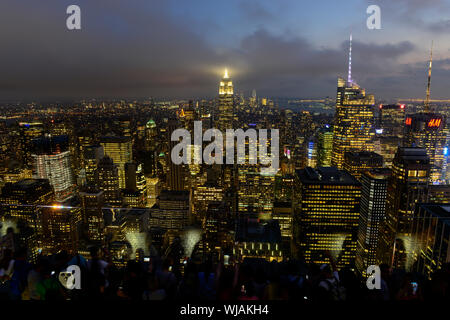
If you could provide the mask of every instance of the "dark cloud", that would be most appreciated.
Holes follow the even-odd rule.
[[[205,35],[219,34],[216,24],[212,32],[206,24],[201,33],[194,17],[172,15],[170,1],[151,1],[137,0],[126,3],[117,0],[103,1],[79,1],[82,11],[82,31],[68,31],[65,27],[65,9],[72,1],[49,1],[53,5],[37,5],[35,1],[27,0],[20,1],[2,0],[0,11],[5,13],[0,21],[0,36],[2,43],[0,54],[1,67],[0,94],[3,99],[66,97],[128,97],[132,96],[185,97],[214,96],[217,90],[218,69],[229,65],[238,90],[248,92],[254,88],[261,94],[276,96],[317,97],[335,94],[337,74],[346,76],[348,41],[343,41],[339,48],[318,47],[306,37],[275,34],[263,28],[253,32],[242,31],[241,41],[232,46],[219,47],[210,43]],[[354,41],[353,78],[373,92],[394,97],[401,91],[407,95],[412,93],[405,81],[412,81],[410,68],[414,69],[418,77],[423,77],[418,66],[401,65],[402,58],[416,48],[411,42],[392,43],[383,45]],[[247,16],[271,18],[270,12],[256,2],[241,2],[240,7]]]

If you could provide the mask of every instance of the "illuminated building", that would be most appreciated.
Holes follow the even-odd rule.
[[[125,204],[132,207],[145,207],[147,203],[147,186],[142,164],[139,164],[134,162],[130,162],[125,164],[125,169],[126,189],[122,190],[123,195]]]
[[[332,154],[333,138],[333,134],[332,129],[328,128],[324,128],[319,131],[318,135],[317,152],[317,167],[330,167],[331,165]]]
[[[361,177],[362,173],[368,169],[379,168],[383,167],[383,158],[378,153],[363,151],[358,152],[349,152],[345,153],[344,158],[344,170],[348,171],[352,175],[358,179]]]
[[[158,134],[156,125],[155,120],[151,119],[146,123],[145,130],[145,149],[149,151],[149,150],[153,150],[155,148],[155,144],[156,138]]]
[[[395,136],[400,138],[403,137],[404,132],[405,110],[405,104],[399,104],[385,105],[379,104],[379,119],[378,128],[382,130],[382,134],[385,136]]]
[[[100,142],[104,149],[105,155],[109,156],[118,167],[119,179],[119,184],[120,188],[125,188],[125,164],[133,161],[132,148],[132,141],[131,137],[127,136],[108,136],[106,137],[102,137]]]
[[[86,178],[88,184],[95,184],[96,180],[96,175],[97,167],[99,162],[104,156],[104,151],[102,146],[98,145],[94,145],[90,146],[83,147],[84,153],[84,166]]]
[[[392,174],[389,180],[387,192],[386,209],[386,219],[382,226],[382,240],[380,244],[379,261],[397,267],[402,267],[409,266],[410,262],[411,246],[411,224],[416,204],[427,201],[429,176],[430,172],[430,160],[424,148],[399,148],[394,159],[392,167]]]
[[[218,201],[211,201],[209,204],[202,224],[204,232],[204,248],[205,252],[211,252],[215,251],[219,253],[230,249],[232,245],[233,241],[229,232],[230,226],[230,214],[228,206],[224,202]]]
[[[427,202],[432,203],[441,203],[439,204],[446,203],[450,203],[450,185],[448,184],[440,184],[438,185],[429,185],[429,193]]]
[[[185,189],[185,185],[184,180],[185,172],[183,164],[176,164],[172,162],[171,155],[171,151],[179,141],[171,141],[172,132],[180,128],[179,123],[176,119],[170,119],[168,125],[168,133],[167,137],[168,141],[169,149],[166,155],[168,165],[168,171],[166,175],[167,180],[166,183],[167,189],[174,191],[181,191]]]
[[[338,78],[338,84],[336,102],[336,107],[333,131],[333,144],[332,165],[342,170],[344,162],[344,156],[346,152],[357,151],[373,151],[373,145],[372,140],[374,136],[374,118],[373,109],[375,102],[374,96],[366,93],[363,89],[354,82],[351,77],[351,38],[350,40],[349,69],[348,80]]]
[[[95,241],[104,241],[104,222],[102,209],[104,205],[105,201],[104,192],[94,187],[87,187],[79,191],[79,195],[81,203],[83,228],[85,235],[88,240]]]
[[[155,203],[160,191],[160,182],[158,178],[145,176],[145,180],[146,178],[147,190],[147,207],[152,207]]]
[[[119,184],[119,175],[117,166],[110,157],[106,156],[100,160],[98,165],[97,174],[97,185],[104,193],[105,202],[113,206],[121,206],[122,202]]]
[[[5,228],[7,219],[15,223],[22,223],[25,228],[20,230],[20,237],[23,243],[28,248],[28,256],[31,261],[35,261],[41,247],[42,221],[42,211],[44,206],[50,203],[54,200],[54,191],[47,179],[27,179],[12,183],[8,183],[2,188],[2,192],[0,196],[0,202],[2,203],[0,219]]]
[[[220,83],[219,87],[218,110],[217,128],[223,132],[227,129],[233,129],[234,111],[234,90],[232,81],[228,74],[226,69],[224,75]]]
[[[307,150],[306,157],[306,162],[305,160],[306,166],[315,168],[316,167],[317,159],[317,143],[314,139],[307,141],[307,145],[306,152]]]
[[[44,208],[42,214],[42,254],[47,255],[53,254],[64,250],[70,254],[73,254],[77,252],[78,239],[78,232],[81,221],[81,210],[78,203],[70,202],[59,202],[47,208]]]
[[[171,230],[174,231],[180,231],[188,225],[190,216],[190,193],[187,191],[174,191],[162,190],[157,199],[157,204],[152,208],[151,217],[151,227],[159,227],[164,229],[167,231]]]
[[[198,221],[202,221],[205,219],[209,204],[213,202],[218,202],[222,201],[224,193],[223,188],[219,186],[216,183],[208,182],[194,189],[193,194],[193,212],[192,210],[193,218]]]
[[[259,214],[259,217],[263,219],[270,219],[271,217],[275,192],[274,188],[275,182],[275,175],[262,174],[259,165],[253,165],[247,164],[245,165],[238,165],[238,172],[238,210],[240,214],[253,213]]]
[[[405,120],[406,128],[404,139],[404,147],[416,147],[425,148],[430,159],[431,171],[431,182],[438,182],[445,179],[444,164],[444,148],[446,144],[447,137],[447,133],[445,129],[445,119],[443,115],[432,113],[417,113],[419,114],[408,115]]]
[[[43,123],[39,122],[30,122],[32,123],[24,122],[19,122],[20,142],[20,147],[23,153],[22,159],[22,163],[28,167],[32,167],[33,163],[31,155],[29,151],[32,140],[39,138],[44,135],[44,128]]]
[[[402,145],[402,140],[400,137],[392,136],[385,136],[382,134],[377,134],[374,140],[374,151],[378,154],[382,156],[384,161],[384,167],[391,168],[394,157],[398,147]]]
[[[64,201],[73,196],[75,186],[71,166],[71,156],[68,150],[68,136],[48,136],[43,138],[33,140],[34,146],[34,151],[32,155],[34,166],[35,177],[41,179],[48,179],[54,189],[55,195],[57,201]]]
[[[290,254],[290,247],[293,234],[292,232],[293,210],[291,202],[286,202],[276,201],[274,203],[272,217],[273,220],[278,222],[280,229],[281,236],[282,240],[282,249],[285,254],[288,255]]]
[[[419,204],[416,209],[416,213],[413,222],[412,237],[414,241],[414,262],[413,271],[425,275],[429,280],[434,272],[440,269],[449,262],[450,252],[450,206],[447,204],[428,204]]]
[[[316,169],[308,167],[297,172],[297,202],[294,207],[296,224],[295,237],[302,254],[307,263],[329,263],[325,253],[329,251],[335,260],[339,269],[354,264],[355,258],[361,194],[361,185],[358,180],[345,171],[341,171],[334,167],[323,167]]]
[[[366,170],[362,175],[361,179],[362,187],[359,224],[356,257],[356,266],[359,272],[365,277],[368,265],[378,265],[377,254],[380,236],[380,225],[385,219],[386,204],[387,188],[388,180],[391,174],[391,170],[386,168]]]
[[[257,258],[264,259],[268,261],[274,261],[281,262],[283,259],[283,253],[281,249],[281,235],[279,226],[276,220],[260,220],[249,216],[238,219],[235,239],[235,243],[233,251],[234,256],[240,261],[244,260],[246,258]]]

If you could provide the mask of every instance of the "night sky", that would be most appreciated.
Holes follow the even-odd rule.
[[[449,98],[450,70],[450,0],[347,0],[343,1],[329,0],[304,1],[300,0],[233,0],[226,1],[206,0],[87,0],[2,0],[0,4],[0,100],[15,99],[44,99],[98,97],[125,97],[194,98],[215,96],[222,71],[227,66],[235,83],[236,91],[249,95],[254,88],[259,96],[316,98],[335,95],[337,76],[346,76],[349,33],[353,33],[353,79],[379,99],[410,98],[423,98],[425,94],[427,70],[431,40],[435,40],[431,97],[435,99]],[[71,3],[81,6],[82,30],[70,31],[66,29],[66,9]],[[378,4],[381,8],[382,30],[368,30],[366,26],[366,9],[369,4]]]

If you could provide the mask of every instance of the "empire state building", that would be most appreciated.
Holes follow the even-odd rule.
[[[218,119],[217,128],[225,133],[226,129],[233,129],[234,105],[234,90],[232,81],[228,74],[228,72],[225,68],[225,72],[219,86],[218,111],[219,112]]]

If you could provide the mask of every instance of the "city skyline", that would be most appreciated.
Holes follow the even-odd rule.
[[[427,68],[431,41],[435,43],[431,99],[447,99],[446,87],[449,77],[450,48],[444,38],[449,27],[446,13],[450,12],[450,2],[435,0],[428,6],[419,1],[403,0],[392,4],[387,1],[375,1],[381,7],[381,30],[368,30],[366,25],[368,1],[350,1],[338,5],[329,0],[314,4],[285,1],[274,3],[266,1],[229,1],[224,4],[214,4],[203,1],[180,3],[169,1],[162,3],[138,1],[126,6],[118,1],[90,3],[85,1],[77,1],[81,9],[81,30],[67,30],[65,23],[68,1],[52,1],[38,6],[28,1],[20,2],[6,1],[0,5],[1,10],[8,13],[0,23],[3,42],[0,92],[1,100],[29,100],[144,97],[185,98],[213,97],[216,91],[213,85],[227,66],[240,91],[248,95],[254,88],[259,95],[274,97],[322,98],[334,96],[336,77],[345,76],[348,51],[348,35],[353,32],[353,77],[357,83],[367,88],[379,99],[413,98],[420,99],[425,98]],[[23,14],[32,9],[33,15]]]

